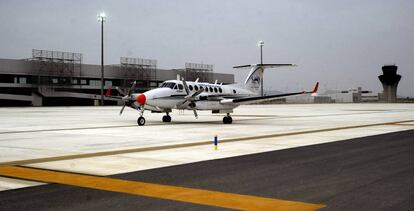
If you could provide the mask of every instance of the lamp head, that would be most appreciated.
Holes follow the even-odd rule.
[[[102,13],[98,14],[97,18],[98,16],[98,22],[105,22],[106,20],[106,14],[104,12],[100,12]]]

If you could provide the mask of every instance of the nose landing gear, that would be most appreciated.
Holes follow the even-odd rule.
[[[228,112],[227,115],[228,116],[223,117],[223,124],[232,124],[232,118]]]
[[[146,120],[145,119],[145,118],[141,116],[141,117],[138,118],[137,122],[139,126],[141,126],[145,125]]]
[[[146,121],[144,117],[143,118],[144,109],[142,106],[140,109],[139,107],[140,116],[137,120],[138,125],[141,126],[145,125]]]

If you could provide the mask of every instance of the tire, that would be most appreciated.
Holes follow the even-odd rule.
[[[165,122],[171,122],[171,116],[165,115],[164,117],[163,115],[162,121]]]
[[[223,118],[223,124],[228,124],[228,117],[226,116],[224,117]]]
[[[226,124],[231,124],[232,122],[232,118],[230,116],[227,116],[223,117],[223,123]]]
[[[228,121],[228,124],[232,124],[232,117],[230,116],[227,117]]]
[[[145,121],[146,122],[144,117],[139,117],[137,121],[138,125],[141,126],[145,125]]]

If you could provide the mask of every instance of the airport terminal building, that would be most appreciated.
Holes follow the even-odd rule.
[[[60,105],[96,105],[101,98],[101,65],[82,64],[82,54],[76,53],[41,50],[32,50],[32,58],[19,60],[13,59],[0,59],[0,98],[1,106],[38,106],[49,105],[53,106]],[[199,81],[214,83],[216,80],[222,84],[234,83],[234,74],[217,73],[213,72],[213,65],[204,64],[186,63],[184,68],[180,69],[161,69],[157,68],[157,61],[148,59],[121,57],[119,64],[107,65],[104,66],[104,86],[106,90],[109,87],[118,87],[122,90],[127,91],[134,80],[137,83],[135,92],[143,92],[156,87],[165,80],[177,79],[177,74],[189,81],[195,80],[199,77]],[[105,105],[115,105],[119,103],[117,99],[105,97]],[[117,91],[111,88],[111,95],[116,95]]]

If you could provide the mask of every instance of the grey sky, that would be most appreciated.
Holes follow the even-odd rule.
[[[321,89],[346,89],[358,86],[377,92],[383,90],[377,78],[382,64],[394,63],[399,66],[399,74],[404,75],[397,94],[405,96],[414,96],[414,0],[346,0],[341,1],[325,0],[244,1],[228,0],[198,0],[94,1],[73,1],[39,0],[35,1],[9,0],[0,0],[0,58],[31,58],[31,48],[67,51],[83,53],[85,63],[99,64],[100,60],[100,27],[95,17],[102,9],[109,16],[105,28],[106,64],[119,64],[119,57],[124,56],[157,59],[160,68],[182,68],[185,62],[201,62],[215,65],[215,71],[219,72],[236,73],[236,81],[242,81],[248,72],[244,70],[233,70],[232,66],[259,62],[259,50],[256,45],[258,40],[264,40],[264,61],[270,63],[294,63],[300,65],[294,69],[270,70],[265,73],[265,86],[274,90],[289,91],[305,88],[311,88],[316,81],[321,81]]]

